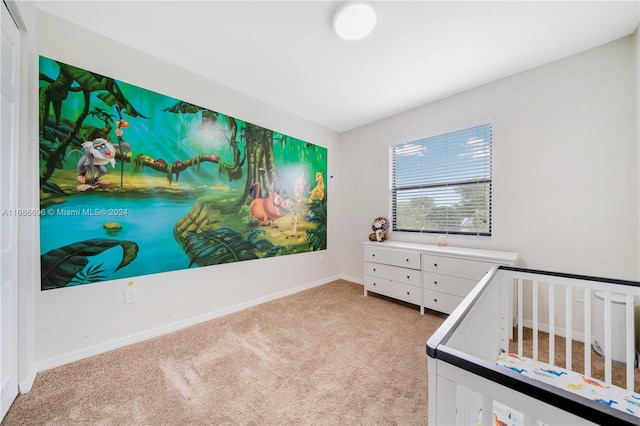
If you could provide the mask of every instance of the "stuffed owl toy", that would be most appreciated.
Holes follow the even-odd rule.
[[[372,232],[369,236],[369,241],[375,241],[382,242],[390,238],[389,228],[389,224],[387,219],[383,217],[379,217],[373,220],[372,227]]]

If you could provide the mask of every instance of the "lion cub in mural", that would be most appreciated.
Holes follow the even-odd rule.
[[[315,177],[316,185],[310,192],[310,196],[308,202],[311,203],[316,199],[322,201],[324,198],[325,185],[324,182],[324,172],[316,172]]]

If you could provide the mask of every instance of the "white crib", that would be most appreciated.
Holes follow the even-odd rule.
[[[640,296],[640,282],[597,278],[507,267],[493,267],[427,342],[429,389],[429,424],[436,425],[530,425],[621,424],[640,425],[640,376],[635,366],[637,357],[636,316],[635,307]],[[597,339],[603,355],[591,355],[594,328],[601,335]],[[599,380],[592,376],[592,364],[598,366]],[[532,334],[530,341],[524,342],[524,333]],[[592,326],[594,310],[599,321]],[[555,342],[563,340],[565,344],[557,348]],[[605,391],[618,396],[600,396]],[[575,351],[574,346],[584,346],[584,350]],[[565,355],[558,363],[563,347]],[[563,382],[553,382],[559,376]],[[543,345],[545,354],[541,356]]]

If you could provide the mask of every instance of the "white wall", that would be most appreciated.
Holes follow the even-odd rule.
[[[493,171],[493,234],[491,239],[448,238],[451,245],[520,252],[521,266],[538,269],[636,280],[639,275],[639,222],[638,135],[636,131],[638,107],[634,92],[634,38],[630,36],[597,48],[418,108],[341,135],[342,180],[349,183],[343,188],[341,248],[342,272],[347,276],[363,280],[362,241],[366,240],[373,217],[389,215],[388,146],[494,120]],[[396,233],[391,238],[395,240],[435,243],[435,237]]]
[[[39,291],[39,272],[34,274],[35,302],[35,354],[36,370],[42,370],[115,347],[250,305],[254,303],[333,280],[339,272],[339,259],[337,255],[337,204],[330,199],[338,195],[337,186],[328,181],[328,249],[324,251],[171,272],[63,289]],[[335,173],[338,134],[172,65],[40,11],[37,15],[37,34],[36,53],[205,107],[328,148],[329,175]],[[30,232],[25,243],[32,257],[39,265],[39,248],[38,233]],[[37,161],[29,161],[25,186],[38,187]],[[130,280],[137,289],[138,303],[124,305],[124,292]],[[37,158],[37,137],[30,140],[32,155]],[[32,77],[29,83],[37,88],[37,80]],[[37,98],[30,102],[37,109]],[[37,129],[37,120],[30,124]],[[37,117],[37,111],[32,111],[32,117]]]

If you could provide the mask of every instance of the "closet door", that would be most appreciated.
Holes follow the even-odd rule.
[[[17,261],[17,231],[19,215],[18,201],[18,148],[20,73],[20,34],[8,11],[4,2],[1,4],[1,54],[0,65],[1,71],[0,84],[1,88],[0,123],[1,134],[0,145],[0,188],[2,189],[0,199],[0,364],[0,394],[1,398],[0,419],[4,417],[18,393],[17,374]]]

